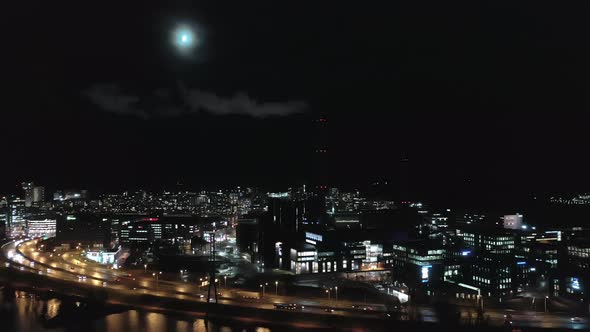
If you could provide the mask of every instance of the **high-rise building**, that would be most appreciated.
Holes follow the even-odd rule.
[[[503,218],[503,225],[505,229],[521,229],[522,226],[523,216],[519,214],[514,214],[516,215],[505,215]]]
[[[33,182],[24,182],[21,184],[24,192],[25,207],[30,207],[36,205],[45,201],[45,188],[41,186],[35,186]]]
[[[26,230],[25,207],[26,201],[19,198],[16,198],[11,200],[9,204],[8,213],[7,236],[13,238],[26,235]]]
[[[7,232],[8,214],[8,209],[5,207],[0,207],[0,238],[3,238],[7,236]]]
[[[30,207],[32,206],[33,198],[33,194],[34,186],[33,182],[24,182],[21,184],[24,192],[24,197],[25,197],[24,201],[26,207]]]
[[[45,188],[41,186],[35,186],[34,188],[33,186],[32,198],[32,202],[33,204],[38,203],[43,203],[45,200]]]

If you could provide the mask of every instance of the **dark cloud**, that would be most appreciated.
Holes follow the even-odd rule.
[[[255,117],[284,116],[302,112],[307,108],[306,103],[299,101],[275,102],[259,102],[250,97],[246,94],[242,92],[236,93],[233,97],[229,98],[220,97],[215,94],[196,89],[194,90],[188,90],[184,96],[187,105],[193,110],[204,110],[214,114],[222,115],[235,114],[241,114]]]
[[[255,99],[243,92],[238,92],[231,97],[220,96],[214,93],[197,89],[188,89],[181,86],[179,90],[178,98],[174,98],[175,94],[171,91],[166,89],[157,89],[149,96],[142,96],[126,93],[118,84],[100,84],[92,87],[82,93],[104,111],[113,113],[134,115],[142,118],[155,117],[172,117],[202,111],[216,115],[242,115],[260,118],[286,116],[306,111],[308,107],[307,103],[300,101],[270,102],[262,102]]]
[[[137,105],[140,100],[139,96],[125,94],[117,84],[101,84],[100,85],[96,85],[85,91],[84,90],[84,95],[88,97],[93,103],[97,105],[103,110],[109,112],[121,114],[132,114],[144,118],[148,117],[148,114],[137,107]]]

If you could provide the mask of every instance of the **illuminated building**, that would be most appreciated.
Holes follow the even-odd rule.
[[[358,214],[349,213],[347,214],[342,213],[333,214],[334,227],[338,229],[360,229],[361,227],[360,219]]]
[[[34,184],[31,182],[23,182],[22,184],[22,188],[24,192],[25,202],[25,207],[30,207],[32,206],[33,198],[33,192]]]
[[[132,222],[126,221],[128,222],[123,222],[121,226],[119,239],[121,244],[131,245],[148,246],[154,242],[154,233],[152,227],[151,227],[145,223]]]
[[[8,216],[8,212],[7,208],[3,207],[0,207],[0,237],[5,237],[7,234],[7,230]]]
[[[159,217],[131,215],[127,216],[120,215],[110,220],[112,245],[117,245],[148,246],[158,242],[164,242],[173,245],[181,245],[185,243],[190,243],[191,238],[199,232],[203,231],[205,226],[219,221],[219,218],[200,218],[189,216],[170,216],[170,215]]]
[[[315,247],[311,245],[307,244],[302,244],[294,248],[290,248],[290,269],[292,273],[299,274],[304,274],[309,273],[318,272],[317,252]]]
[[[27,220],[26,223],[27,224],[26,228],[27,232],[26,232],[28,237],[55,237],[56,233],[56,219],[40,219],[38,220]]]
[[[39,203],[43,203],[45,200],[45,188],[41,186],[36,186],[33,188],[32,199],[32,205],[38,205]]]
[[[463,240],[466,246],[475,249],[477,253],[501,254],[511,256],[515,253],[515,236],[514,234],[502,231],[480,230],[476,230],[472,228],[456,229],[456,235]]]
[[[386,258],[386,266],[393,268],[393,273],[396,280],[405,284],[414,292],[424,291],[432,285],[442,281],[443,277],[445,249],[438,241],[420,240],[410,241],[400,242],[393,244],[391,257]]]
[[[587,289],[590,285],[590,240],[585,239],[583,240],[575,240],[567,245],[566,250],[567,259],[562,266],[561,277],[557,285],[553,285],[554,291],[562,295],[581,301],[585,301],[590,299]]]
[[[17,198],[10,201],[8,211],[8,225],[7,230],[8,237],[14,238],[26,235],[26,219],[25,201],[21,199]]]
[[[381,270],[385,268],[384,257],[389,254],[385,249],[389,240],[397,236],[386,232],[342,231],[326,231],[322,232],[316,231],[306,231],[297,233],[291,233],[290,237],[284,237],[282,241],[274,243],[275,247],[274,253],[275,257],[273,262],[278,264],[277,267],[287,270],[297,274],[314,273],[349,272],[358,271]]]
[[[31,207],[35,205],[39,205],[45,201],[45,188],[41,186],[36,186],[31,182],[23,182],[22,187],[24,194],[25,207]]]
[[[503,225],[505,229],[521,229],[523,226],[522,222],[523,220],[523,216],[519,214],[514,214],[516,215],[505,215],[503,218]]]
[[[518,290],[519,280],[525,280],[530,267],[525,257],[516,257],[517,250],[515,233],[505,229],[488,229],[476,228],[472,226],[463,225],[461,228],[456,230],[456,234],[457,238],[461,239],[464,245],[472,249],[473,259],[466,270],[463,283],[479,288],[484,296],[508,297],[512,295]]]
[[[99,263],[107,265],[114,264],[116,259],[117,251],[96,251],[90,250],[86,252],[86,257],[91,260]]]

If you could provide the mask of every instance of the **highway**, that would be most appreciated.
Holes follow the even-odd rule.
[[[179,281],[178,282],[158,280],[152,275],[153,271],[132,275],[124,271],[111,269],[103,265],[82,258],[79,252],[70,252],[61,254],[41,252],[36,249],[36,239],[22,242],[15,241],[5,244],[2,248],[2,255],[6,260],[4,264],[10,264],[21,270],[75,283],[81,283],[120,292],[130,292],[168,298],[206,302],[207,290],[195,285]],[[328,314],[325,310],[328,306],[335,309],[330,315],[357,316],[379,318],[384,317],[383,307],[378,310],[354,310],[350,307],[335,306],[325,301],[320,300],[296,300],[291,297],[268,295],[258,299],[251,295],[256,293],[231,289],[219,288],[218,303],[244,306],[265,309],[275,310],[275,303],[298,303],[300,310],[310,313],[321,314]],[[338,310],[339,307],[347,310]]]
[[[4,267],[9,267],[77,284],[83,283],[89,286],[103,288],[109,291],[130,294],[145,294],[158,297],[206,303],[207,290],[190,283],[179,281],[160,280],[152,275],[159,273],[154,271],[136,272],[132,274],[123,270],[116,270],[83,258],[80,251],[73,251],[62,253],[41,252],[37,250],[37,240],[21,240],[7,243],[0,248]],[[387,319],[389,316],[382,304],[368,304],[323,298],[306,299],[292,296],[278,296],[273,294],[274,285],[267,285],[265,297],[258,297],[257,293],[222,287],[220,291],[219,304],[270,310],[284,310],[274,308],[277,303],[293,303],[298,305],[296,310],[318,315],[342,316],[378,319]],[[573,322],[571,315],[556,313],[522,312],[510,312],[508,320],[515,326],[530,327],[586,329],[590,327],[587,317],[576,318]],[[418,318],[427,322],[434,322],[438,320],[434,311],[428,307],[413,307]],[[489,315],[489,323],[493,325],[505,324],[507,312],[499,310],[486,310],[485,315]],[[463,321],[468,321],[470,312],[466,309],[462,309],[461,316]],[[476,317],[475,312],[471,311],[473,321]]]

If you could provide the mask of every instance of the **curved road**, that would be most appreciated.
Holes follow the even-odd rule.
[[[40,274],[74,283],[84,283],[97,287],[103,287],[113,291],[124,292],[132,292],[182,300],[186,300],[206,302],[206,292],[197,285],[181,282],[158,280],[152,276],[152,271],[143,272],[132,275],[122,270],[114,270],[100,264],[85,259],[76,251],[61,254],[42,252],[37,251],[37,240],[20,240],[10,242],[2,246],[1,255],[4,260],[4,266],[17,268],[23,271]],[[250,292],[224,288],[219,299],[219,303],[273,310],[275,303],[295,303],[304,307],[304,311],[312,314],[356,316],[367,318],[387,318],[385,307],[379,304],[363,304],[346,301],[329,301],[325,299],[305,299],[296,297],[268,295],[258,299],[243,295]],[[529,326],[534,327],[586,329],[590,327],[586,318],[581,318],[575,322],[571,322],[571,317],[565,314],[528,312],[511,312],[513,325],[518,326]],[[500,325],[505,322],[504,311],[496,310],[487,310],[485,315],[489,315],[491,324]],[[423,321],[437,321],[436,316],[431,308],[421,307],[416,309]],[[467,319],[468,311],[461,312],[462,318]],[[335,310],[329,313],[324,310],[329,307]],[[357,305],[360,309],[352,309],[353,305]],[[268,290],[272,292],[273,286],[269,285]]]

